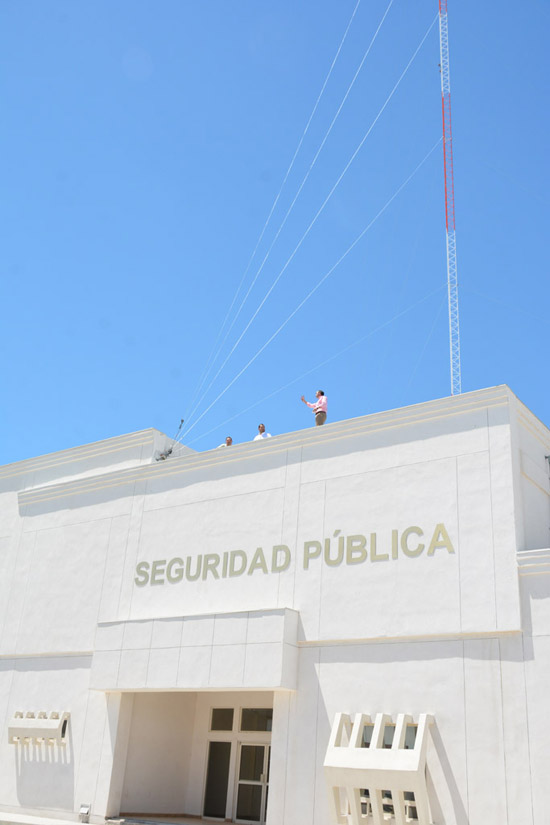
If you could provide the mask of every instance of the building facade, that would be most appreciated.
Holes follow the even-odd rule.
[[[539,825],[550,822],[550,790],[547,778],[550,735],[550,536],[549,431],[505,386],[498,387],[204,453],[185,448],[165,460],[157,460],[171,442],[158,431],[148,430],[10,465],[0,469],[0,720],[0,822],[32,822],[34,817],[101,823],[106,818],[180,817],[273,825],[345,825],[416,822],[443,825]]]

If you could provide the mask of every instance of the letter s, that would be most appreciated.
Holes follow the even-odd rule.
[[[136,576],[134,580],[135,585],[139,587],[143,587],[149,583],[149,563],[144,561],[137,564],[136,569]]]

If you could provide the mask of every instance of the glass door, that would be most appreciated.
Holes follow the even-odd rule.
[[[229,771],[231,751],[231,742],[211,741],[209,745],[206,783],[203,810],[204,817],[225,819],[229,778]]]
[[[255,823],[264,824],[266,815],[269,781],[270,755],[271,747],[266,744],[247,744],[241,743],[240,748],[234,822],[239,823]]]

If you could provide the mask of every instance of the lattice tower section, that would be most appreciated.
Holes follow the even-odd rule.
[[[451,116],[451,96],[448,31],[447,0],[439,0],[440,63],[442,104],[443,139],[445,193],[448,300],[450,351],[451,395],[461,394],[461,368],[457,266],[455,216],[455,205],[453,159]]]

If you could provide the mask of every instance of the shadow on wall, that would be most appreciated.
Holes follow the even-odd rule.
[[[22,806],[35,808],[74,811],[74,755],[71,724],[69,723],[67,744],[63,746],[32,743],[25,745],[13,745],[16,777],[17,797]]]
[[[28,518],[39,516],[59,510],[77,510],[84,507],[92,507],[122,500],[127,500],[126,506],[118,504],[115,516],[131,512],[132,497],[144,491],[137,489],[137,483],[133,482],[122,484],[113,488],[106,485],[105,489],[93,490],[86,490],[85,495],[65,495],[58,498],[53,496],[42,501],[33,502],[19,507],[19,516]]]
[[[462,793],[458,783],[437,722],[436,717],[429,729],[426,770],[427,789],[431,813],[431,822],[453,825],[469,825],[468,815],[462,799]],[[302,664],[302,678],[306,678],[312,684],[318,684],[320,689],[314,693],[312,689],[308,693],[307,708],[294,707],[295,715],[311,713],[311,724],[317,724],[316,750],[317,775],[321,774],[334,716],[328,709],[322,684],[317,675],[322,666],[322,661],[317,651],[311,650],[307,665]],[[383,686],[381,691],[370,690],[368,681],[360,684],[358,694],[353,688],[353,679],[349,679],[350,688],[345,698],[341,701],[344,712],[363,712],[369,714],[382,710],[391,714],[381,697],[387,693]],[[315,787],[316,777],[312,772],[310,785],[312,792],[312,806],[328,810],[327,787]],[[314,762],[310,754],[302,752],[297,755],[300,760],[306,759],[313,767]],[[295,756],[296,746],[289,754],[289,761]],[[311,700],[312,694],[317,696],[316,706]],[[307,748],[306,739],[300,747]],[[452,810],[453,816],[448,816]],[[299,701],[297,696],[294,701]]]
[[[448,794],[450,803],[454,811],[456,825],[468,825],[468,815],[462,800],[462,795],[459,788],[436,721],[430,726],[430,733],[432,748],[436,755],[435,764],[437,768],[437,772],[441,771],[444,779],[444,784],[436,781],[434,765],[434,760],[429,758],[428,751],[427,778],[427,786],[433,822],[445,822],[441,802],[435,786],[443,787]]]
[[[387,713],[395,724],[397,713],[410,713],[416,721],[421,713],[433,713],[434,720],[429,729],[426,757],[426,778],[428,795],[433,822],[448,825],[468,825],[465,749],[465,725],[459,700],[464,691],[464,686],[456,682],[457,675],[463,672],[462,660],[500,661],[498,639],[473,640],[464,652],[462,640],[418,643],[338,646],[310,652],[310,682],[316,683],[315,672],[319,672],[318,709],[317,715],[319,748],[318,765],[322,763],[335,714],[339,711],[350,714],[365,713],[373,718],[376,713]],[[509,640],[509,659],[521,662],[521,636]],[[302,663],[301,678],[306,670]]]
[[[391,640],[374,644],[363,645],[359,642],[324,649],[322,660],[323,665],[342,665],[360,663],[374,665],[383,665],[448,661],[488,661],[498,662],[503,661],[522,662],[529,657],[523,652],[522,635],[518,633],[500,639],[496,632],[494,636],[469,639],[413,639],[396,642]]]
[[[533,640],[533,624],[546,626],[545,616],[548,612],[548,605],[542,603],[550,599],[550,575],[543,574],[539,575],[532,575],[520,576],[520,583],[522,618],[523,631],[524,631],[523,641],[525,660],[534,659]],[[542,614],[542,623],[537,621],[538,613]],[[535,622],[532,621],[535,615]]]

